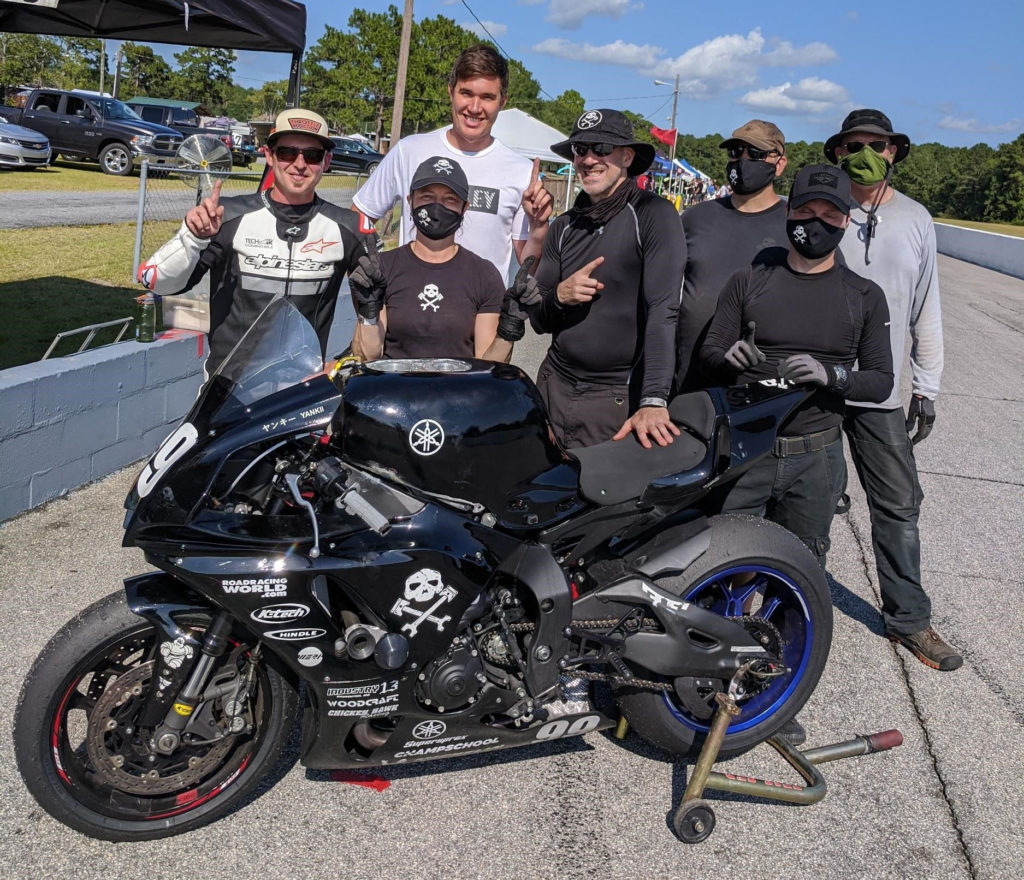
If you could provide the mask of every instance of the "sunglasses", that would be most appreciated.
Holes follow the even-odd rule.
[[[878,140],[865,143],[859,142],[849,142],[843,145],[844,149],[851,154],[860,152],[865,146],[869,146],[875,152],[881,154],[890,146],[890,142],[883,140]]]
[[[738,145],[734,144],[726,148],[728,158],[734,160],[740,159],[745,152],[749,159],[756,161],[762,161],[772,155],[782,155],[776,150],[764,150],[748,145]]]
[[[323,148],[300,148],[282,145],[274,148],[273,152],[276,158],[281,161],[287,163],[291,163],[297,160],[298,156],[301,154],[308,165],[318,165],[323,162],[327,151]]]
[[[581,143],[570,143],[570,149],[573,155],[578,158],[582,158],[591,152],[598,157],[604,157],[609,155],[615,150],[615,145],[606,143],[597,143],[593,144]]]

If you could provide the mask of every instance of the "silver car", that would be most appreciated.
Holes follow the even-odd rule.
[[[26,127],[0,122],[0,167],[32,168],[49,165],[51,154],[50,142],[46,136]]]

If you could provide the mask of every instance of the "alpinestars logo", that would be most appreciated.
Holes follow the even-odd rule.
[[[311,259],[299,259],[291,260],[274,255],[258,254],[244,257],[244,263],[257,269],[272,269],[317,272],[331,268],[332,263],[319,261]]]
[[[315,241],[308,242],[300,248],[300,253],[307,253],[316,252],[322,254],[325,249],[340,243],[339,241],[334,241],[328,242],[321,238]]]
[[[152,290],[155,286],[157,278],[157,267],[149,264],[143,264],[139,270],[138,279],[147,289]]]

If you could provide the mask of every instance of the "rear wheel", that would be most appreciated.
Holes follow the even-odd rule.
[[[802,708],[817,684],[826,663],[832,636],[832,606],[823,571],[805,546],[788,531],[768,521],[750,517],[722,516],[711,519],[711,546],[684,575],[656,580],[663,590],[736,621],[761,642],[785,672],[778,676],[751,683],[738,700],[740,715],[730,723],[720,754],[724,758],[740,753],[772,736]],[[676,755],[695,756],[704,742],[716,708],[715,694],[728,689],[729,680],[676,677],[672,693],[623,688],[616,693],[621,707],[632,727],[648,741]]]
[[[222,658],[213,675],[251,675],[251,686],[241,715],[234,706],[230,717],[216,700],[197,709],[194,717],[204,719],[202,734],[184,732],[180,746],[169,756],[152,749],[148,732],[135,722],[152,682],[159,637],[153,626],[129,611],[120,592],[95,603],[66,625],[41,652],[23,685],[14,724],[14,745],[19,770],[32,795],[54,818],[91,837],[116,841],[156,839],[187,831],[214,821],[243,801],[280,758],[297,706],[296,690],[276,669],[238,642]],[[200,637],[210,618],[188,617],[176,621]]]

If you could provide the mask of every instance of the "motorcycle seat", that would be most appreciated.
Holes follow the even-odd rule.
[[[672,420],[681,430],[681,434],[665,447],[654,444],[651,449],[644,449],[633,434],[619,441],[609,441],[593,446],[574,449],[569,452],[580,463],[580,493],[587,500],[600,505],[616,504],[641,496],[653,480],[668,475],[679,474],[697,467],[704,460],[714,429],[716,413],[710,397],[706,392],[694,392],[677,397],[670,402],[669,411]]]

